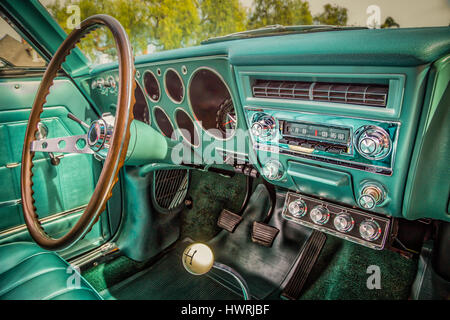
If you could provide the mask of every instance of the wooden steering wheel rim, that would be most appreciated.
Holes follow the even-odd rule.
[[[21,179],[21,194],[24,219],[31,236],[38,245],[49,250],[60,250],[68,247],[85,236],[98,220],[112,194],[112,188],[118,180],[118,174],[125,161],[130,135],[129,129],[133,118],[133,108],[135,101],[134,93],[135,85],[134,74],[135,76],[134,59],[130,42],[125,31],[119,22],[111,16],[105,15],[94,15],[81,22],[80,27],[72,31],[60,46],[51,60],[45,72],[34,101],[26,130],[22,156]],[[37,127],[47,96],[55,78],[66,58],[83,36],[102,25],[108,27],[114,37],[118,56],[119,66],[118,100],[114,128],[108,153],[106,158],[97,184],[90,200],[84,212],[76,223],[68,233],[57,239],[51,237],[44,230],[38,218],[35,205],[32,177],[33,159],[34,153],[31,149],[31,144],[35,137]]]

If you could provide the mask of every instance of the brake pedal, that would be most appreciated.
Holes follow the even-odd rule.
[[[314,230],[305,244],[301,253],[297,261],[296,266],[294,271],[290,277],[280,297],[290,300],[297,300],[299,297],[306,280],[318,258],[321,251],[325,243],[327,238],[325,234],[319,231]]]
[[[254,242],[267,247],[271,247],[275,238],[279,232],[279,229],[276,228],[262,222],[259,222],[255,221],[252,226],[251,238],[253,242]]]
[[[218,219],[217,225],[231,233],[233,233],[238,225],[242,221],[242,217],[228,210],[224,209],[223,209]]]

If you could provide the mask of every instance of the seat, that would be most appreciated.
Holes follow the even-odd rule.
[[[35,244],[30,242],[19,242],[0,245],[0,300],[98,300],[102,298],[83,277],[71,268],[68,269],[69,264],[54,252],[47,251],[42,249]]]

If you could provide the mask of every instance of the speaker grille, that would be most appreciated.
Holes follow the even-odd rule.
[[[154,172],[155,190],[154,189],[156,203],[162,208],[170,210],[178,207],[183,202],[187,192],[189,177],[188,171],[184,169],[176,169],[172,170],[159,170]]]

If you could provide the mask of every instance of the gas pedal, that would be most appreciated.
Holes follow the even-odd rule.
[[[223,209],[218,219],[217,225],[231,233],[233,233],[238,225],[242,221],[242,217],[228,210],[224,209]]]
[[[303,287],[313,267],[316,262],[323,247],[325,243],[327,238],[325,234],[321,232],[314,230],[307,241],[303,248],[297,261],[295,269],[288,281],[281,295],[282,298],[290,300],[297,300],[301,293]]]
[[[252,226],[251,238],[253,242],[254,242],[267,247],[271,247],[275,238],[279,232],[279,229],[276,228],[266,224],[262,222],[259,222],[255,221]]]

